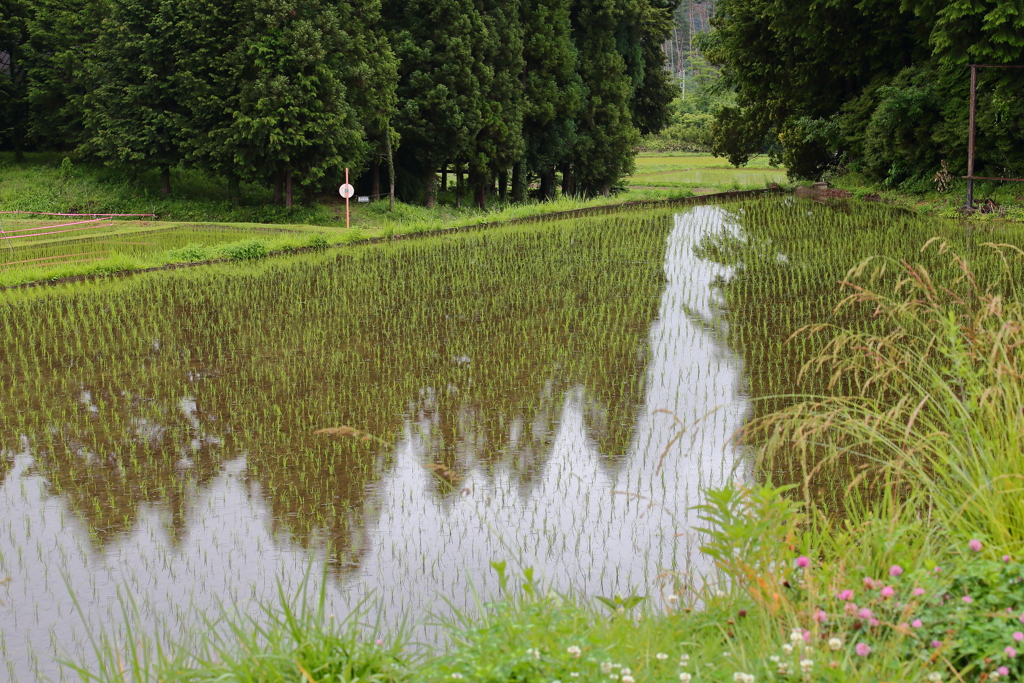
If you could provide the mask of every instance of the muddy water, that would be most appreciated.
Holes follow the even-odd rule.
[[[723,341],[726,330],[711,284],[729,269],[697,258],[692,248],[704,235],[738,230],[729,209],[698,207],[671,218],[650,218],[648,251],[629,240],[584,252],[549,292],[541,282],[513,302],[518,319],[546,331],[535,338],[504,320],[488,327],[487,314],[501,315],[496,298],[472,312],[429,300],[418,314],[441,331],[409,327],[403,339],[390,334],[375,357],[362,337],[347,340],[360,354],[362,383],[346,394],[329,371],[338,358],[315,355],[328,335],[315,327],[340,318],[328,308],[270,329],[245,327],[252,300],[272,314],[285,272],[237,285],[243,304],[183,289],[160,296],[194,297],[189,314],[167,329],[139,314],[152,348],[125,343],[123,352],[84,349],[78,358],[95,359],[80,375],[61,350],[6,356],[5,375],[20,387],[5,399],[6,472],[0,485],[0,579],[0,618],[5,677],[15,680],[70,677],[58,659],[89,660],[89,632],[118,629],[124,595],[135,599],[143,619],[174,634],[195,623],[195,610],[214,614],[223,602],[254,612],[259,599],[273,599],[278,581],[292,589],[311,565],[315,576],[326,561],[332,610],[340,616],[368,595],[379,601],[385,624],[436,610],[470,605],[472,592],[485,595],[497,585],[489,562],[504,559],[515,569],[529,566],[554,587],[596,595],[661,592],[669,569],[698,575],[705,569],[693,530],[702,488],[750,476],[750,462],[728,440],[748,414],[742,362]],[[360,394],[388,408],[361,421],[391,442],[352,465],[348,444],[313,442],[278,407],[298,395],[313,427],[354,421],[335,405]],[[59,307],[68,315],[102,304],[109,317],[150,295],[128,287],[100,303],[71,299]],[[239,306],[234,336],[189,327],[194,320],[235,319],[216,307]],[[500,342],[514,333],[527,348],[520,365],[503,362]],[[485,268],[491,245],[475,244],[461,268]],[[19,313],[46,321],[47,303],[33,298]],[[517,263],[550,258],[550,244],[540,255],[512,244]],[[604,318],[601,297],[637,301]],[[308,279],[335,277],[333,260],[312,265]],[[696,425],[666,453],[679,424]],[[482,336],[457,340],[458,330],[476,324]],[[580,245],[582,233],[566,233],[567,254]],[[615,284],[640,271],[648,273],[642,282]],[[608,273],[608,282],[588,283],[594,272]],[[387,297],[389,278],[372,284]],[[426,368],[399,376],[394,366]],[[259,374],[279,370],[291,383]],[[405,315],[387,298],[388,316]],[[298,288],[291,305],[309,301]],[[233,352],[217,356],[227,338]],[[251,435],[277,418],[276,428]],[[169,278],[161,287],[187,287]]]

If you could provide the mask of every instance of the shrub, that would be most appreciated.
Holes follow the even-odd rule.
[[[268,252],[266,245],[263,241],[257,239],[253,239],[224,245],[221,249],[222,254],[230,260],[239,261],[259,259],[265,257]]]

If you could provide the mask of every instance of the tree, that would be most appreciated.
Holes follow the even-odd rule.
[[[399,60],[398,109],[395,125],[402,138],[401,163],[417,178],[428,206],[434,206],[437,168],[447,160],[467,159],[482,127],[484,95],[490,90],[494,69],[485,62],[489,39],[488,30],[477,8],[471,0],[387,0],[383,14],[388,20],[392,46]]]
[[[83,151],[126,168],[133,175],[155,168],[160,170],[163,194],[170,194],[170,169],[181,161],[178,140],[184,114],[180,101],[175,54],[176,37],[175,4],[174,0],[111,0],[110,15],[103,23],[103,29],[96,44],[89,76],[95,86],[84,98],[84,125],[87,137],[82,147]]]
[[[257,181],[274,178],[276,186],[284,185],[286,205],[292,205],[294,180],[307,189],[307,197],[329,177],[335,179],[344,167],[364,164],[369,151],[360,114],[349,101],[345,81],[358,79],[359,70],[344,61],[360,51],[357,32],[349,33],[345,27],[362,28],[354,13],[367,9],[323,0],[183,0],[179,54],[183,91],[188,93],[189,115],[182,144],[189,160],[227,177],[233,186],[239,178]]]
[[[577,134],[572,169],[578,188],[585,194],[609,193],[613,183],[632,169],[633,149],[640,137],[633,124],[630,103],[633,91],[633,82],[626,70],[626,61],[617,49],[617,33],[620,23],[626,20],[630,10],[635,8],[630,0],[580,0],[577,8],[575,40],[579,55],[579,69],[584,95],[576,119]]]
[[[481,125],[469,158],[469,169],[475,188],[478,208],[485,208],[486,187],[491,186],[494,175],[503,174],[523,155],[523,29],[520,19],[520,0],[481,0],[480,13],[487,30],[485,61],[492,75],[490,82],[482,94]]]
[[[582,100],[582,80],[577,72],[578,52],[572,40],[570,13],[571,0],[523,0],[520,7],[523,27],[523,126],[524,152],[523,163],[513,166],[512,198],[520,202],[523,198],[526,170],[541,175],[544,196],[550,196],[554,190],[554,167],[570,161],[576,138],[576,113]]]
[[[642,72],[640,78],[636,81],[630,107],[634,124],[642,135],[658,133],[668,125],[672,115],[671,104],[676,95],[677,89],[666,67],[667,59],[662,46],[673,32],[673,16],[678,0],[642,0],[634,35],[639,44],[640,61]]]
[[[84,140],[85,97],[92,87],[89,77],[96,43],[104,20],[109,14],[108,0],[33,0],[33,9],[27,22],[29,38],[24,50],[24,62],[27,69],[27,92],[31,110],[30,132],[41,147],[71,150]]]
[[[22,59],[23,47],[27,37],[28,5],[22,0],[10,0],[0,5],[0,149],[7,148],[14,149],[17,160],[21,159],[28,130],[28,112],[26,70]]]

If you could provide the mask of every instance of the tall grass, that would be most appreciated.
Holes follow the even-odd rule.
[[[829,336],[823,351],[803,367],[804,375],[825,375],[829,387],[846,384],[848,394],[810,399],[759,420],[749,427],[750,436],[765,439],[764,457],[769,460],[798,458],[801,464],[806,488],[835,468],[857,472],[850,488],[863,484],[876,488],[882,483],[929,514],[952,537],[983,538],[1014,551],[1024,542],[1024,461],[1021,442],[1024,435],[1024,361],[1019,350],[1024,340],[1024,314],[1020,301],[1020,283],[1010,276],[1010,261],[1020,259],[1021,250],[1006,244],[982,245],[998,256],[1005,269],[979,273],[944,242],[930,242],[926,247],[948,257],[954,277],[936,278],[924,266],[878,258],[866,260],[850,271],[845,285],[850,292],[838,308],[868,307],[879,324],[874,331],[818,325],[805,328],[797,334]]]

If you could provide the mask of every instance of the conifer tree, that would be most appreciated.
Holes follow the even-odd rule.
[[[630,102],[633,91],[633,82],[626,70],[626,61],[617,49],[617,36],[620,23],[628,21],[629,0],[578,0],[575,34],[579,58],[579,73],[583,82],[584,96],[577,117],[577,136],[574,149],[573,172],[578,187],[584,194],[609,193],[613,183],[631,170],[633,160],[633,148],[640,138],[632,120]]]
[[[670,106],[678,91],[666,68],[667,60],[662,46],[671,35],[674,24],[673,14],[680,0],[639,0],[639,11],[636,17],[635,37],[639,45],[639,55],[642,73],[635,85],[630,107],[634,124],[642,136],[659,132],[669,124],[671,117]]]
[[[364,68],[368,43],[360,42],[366,13],[375,9],[371,2],[361,7],[321,0],[183,0],[180,58],[183,89],[189,93],[190,125],[186,127],[183,145],[190,160],[226,176],[233,185],[239,178],[258,181],[273,177],[285,187],[286,204],[292,205],[295,182],[307,189],[307,196],[330,180],[336,180],[345,166],[359,167],[369,154],[360,113],[350,100],[346,84],[394,90],[385,77],[382,82]],[[380,96],[365,96],[363,115],[379,104]]]
[[[128,169],[132,176],[151,169],[160,169],[163,193],[170,194],[170,169],[180,161],[178,141],[183,111],[180,101],[175,58],[175,0],[111,0],[110,15],[104,22],[94,53],[90,77],[95,86],[85,97],[84,123],[87,135],[82,151]]]
[[[31,134],[43,148],[73,149],[82,142],[84,135],[84,100],[92,85],[89,80],[89,72],[93,63],[95,46],[103,20],[108,14],[108,0],[34,0],[28,23],[29,39],[25,47],[25,61],[27,68],[27,92],[32,114]]]
[[[470,160],[470,172],[474,182],[478,208],[485,208],[486,188],[491,186],[493,177],[503,173],[519,160],[523,152],[523,29],[520,17],[520,0],[482,0],[480,10],[481,16],[487,29],[487,38],[485,60],[493,74],[488,87],[482,94],[481,125]]]
[[[485,63],[489,32],[472,0],[387,0],[383,14],[388,21],[393,49],[400,63],[398,94],[399,104],[396,125],[402,140],[400,154],[403,165],[417,178],[424,193],[426,206],[433,206],[435,200],[436,172],[444,161],[466,159],[473,151],[476,138],[482,127],[484,95],[489,90],[494,69]]]
[[[577,50],[573,43],[570,16],[571,0],[522,0],[521,10],[524,36],[524,112],[523,119],[524,155],[523,163],[515,167],[513,175],[513,199],[522,200],[526,171],[540,175],[547,197],[554,191],[554,167],[570,161],[575,141],[575,116],[581,102],[582,84],[577,68]]]
[[[24,0],[8,0],[0,5],[0,149],[13,149],[19,161],[23,152],[27,133],[28,115],[26,84],[26,70],[22,60],[24,43],[27,37],[27,28],[28,6]]]

